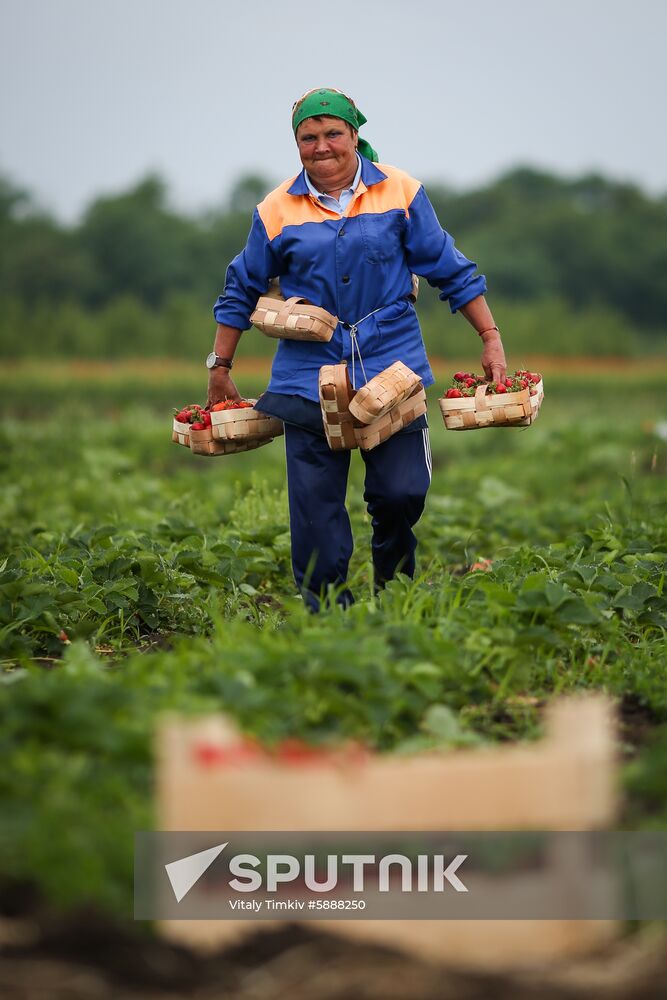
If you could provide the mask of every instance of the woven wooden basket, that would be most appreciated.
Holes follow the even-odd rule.
[[[418,375],[401,362],[397,361],[369,381],[357,391],[350,403],[349,409],[353,416],[362,423],[367,425],[377,420],[398,404],[410,396],[420,383],[420,379]]]
[[[338,323],[338,319],[323,308],[312,305],[302,298],[294,297],[285,300],[273,291],[268,295],[260,297],[251,316],[251,321],[256,328],[271,338],[326,342],[330,341]]]
[[[531,414],[518,423],[519,426],[524,426],[529,425],[537,419],[544,396],[544,388],[542,378],[541,380],[532,387],[536,390],[535,394],[530,396],[531,410]]]
[[[224,441],[237,442],[254,440],[271,439],[284,433],[284,427],[282,421],[250,408],[211,411],[212,434],[214,439]],[[254,404],[258,400],[247,400]]]
[[[193,453],[210,457],[215,456],[234,454],[258,448],[271,442],[274,438],[268,438],[237,441],[217,440],[212,436],[212,428],[198,431],[190,430],[190,448]]]
[[[358,446],[364,450],[371,450],[427,412],[427,407],[425,391],[422,384],[418,382],[409,396],[398,403],[389,411],[368,425],[355,428],[355,435]]]
[[[354,394],[350,381],[346,362],[338,364],[321,366],[319,374],[319,395],[324,427],[328,443],[332,450],[349,450],[358,447],[355,435],[355,421],[349,410],[351,400]]]
[[[438,400],[446,428],[452,430],[464,430],[488,427],[513,426],[525,426],[534,421],[543,397],[542,382],[538,391],[532,398],[528,389],[504,394],[486,394],[486,383],[477,387],[474,396],[449,399],[443,397]],[[540,400],[534,408],[531,400]]]
[[[190,424],[180,422],[175,419],[173,421],[172,438],[172,442],[182,445],[189,448],[190,446]]]

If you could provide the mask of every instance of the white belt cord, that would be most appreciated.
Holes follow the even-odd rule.
[[[356,392],[355,367],[355,349],[358,356],[360,365],[364,380],[364,385],[368,380],[365,371],[362,357],[358,341],[357,334],[358,326],[371,316],[386,307],[382,306],[374,310],[353,324],[349,325],[349,330],[351,339],[352,351],[351,359],[352,363],[351,379],[353,388]],[[347,326],[347,324],[342,325]]]

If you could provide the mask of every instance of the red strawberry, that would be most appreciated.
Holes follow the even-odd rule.
[[[467,377],[467,373],[458,372],[454,374],[453,379],[456,381],[462,381]]]
[[[462,392],[458,389],[454,388],[450,388],[446,393],[446,398],[450,399],[453,398],[459,398],[462,396]]]
[[[191,430],[198,431],[207,429],[207,425],[202,421],[198,421],[191,424]]]
[[[503,383],[499,382],[495,384],[495,391],[500,394],[505,393],[507,392],[507,388]]]
[[[211,426],[211,414],[206,411],[201,414],[201,421],[205,424],[206,428]]]
[[[510,388],[513,386],[513,382],[511,378],[506,378],[504,383],[506,387]]]

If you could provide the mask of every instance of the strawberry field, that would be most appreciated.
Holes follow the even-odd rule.
[[[172,408],[202,397],[205,377],[189,367],[103,368],[23,366],[7,372],[0,383],[2,465],[0,585],[0,800],[0,875],[33,881],[52,905],[69,906],[88,900],[126,916],[132,901],[132,833],[151,827],[152,737],[156,716],[163,711],[225,710],[243,730],[271,746],[291,737],[318,744],[351,737],[383,753],[537,738],[545,699],[555,693],[584,688],[606,689],[619,701],[625,826],[667,823],[667,489],[667,415],[664,371],[545,373],[545,401],[537,424],[529,428],[446,433],[437,407],[437,385],[428,392],[434,478],[419,532],[418,573],[414,582],[400,576],[377,598],[370,587],[369,524],[362,498],[362,463],[354,455],[348,499],[356,542],[351,581],[357,604],[310,617],[292,591],[282,438],[249,454],[212,459],[193,456],[170,442]],[[255,397],[266,382],[260,371],[237,380],[243,394]],[[440,390],[456,368],[438,379]]]

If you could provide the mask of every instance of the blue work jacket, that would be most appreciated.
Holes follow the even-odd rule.
[[[485,277],[476,273],[476,265],[456,249],[453,238],[441,226],[422,185],[406,173],[392,166],[376,164],[361,156],[361,179],[342,215],[320,203],[310,192],[303,172],[273,190],[255,210],[247,245],[228,267],[224,291],[214,306],[215,321],[246,330],[258,297],[268,290],[270,279],[278,277],[283,297],[299,296],[339,317],[339,323],[329,343],[279,340],[267,393],[301,397],[318,402],[318,372],[322,365],[347,361],[352,366],[351,325],[358,324],[357,339],[368,380],[399,359],[418,374],[426,387],[434,382],[414,306],[409,299],[413,272],[440,289],[440,299],[448,301],[452,312],[486,291]],[[364,383],[356,360],[356,389]]]

